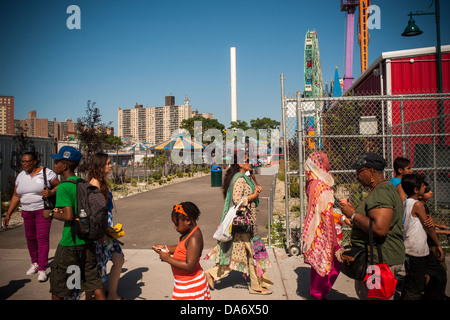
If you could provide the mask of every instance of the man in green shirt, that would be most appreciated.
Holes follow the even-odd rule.
[[[56,209],[43,217],[46,218],[53,218],[64,221],[62,237],[55,253],[50,281],[50,291],[53,300],[59,300],[72,297],[73,289],[78,289],[82,291],[93,291],[96,300],[105,300],[105,292],[102,281],[97,268],[96,249],[94,242],[81,239],[74,233],[72,233],[72,222],[77,209],[76,185],[71,183],[61,183],[57,190],[56,199]],[[65,180],[77,180],[79,179],[74,172],[78,165],[81,158],[81,153],[73,147],[67,146],[63,146],[56,155],[52,154],[51,156],[55,161],[54,172],[63,176]]]

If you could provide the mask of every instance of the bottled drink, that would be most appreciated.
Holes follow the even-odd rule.
[[[81,209],[79,216],[80,229],[81,233],[89,233],[89,220],[87,216],[87,214],[84,209]]]

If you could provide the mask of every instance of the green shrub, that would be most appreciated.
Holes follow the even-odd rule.
[[[155,172],[152,174],[152,178],[155,180],[160,180],[162,177],[162,173],[160,172]]]

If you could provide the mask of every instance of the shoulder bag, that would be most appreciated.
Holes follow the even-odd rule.
[[[368,250],[367,246],[362,247],[350,245],[345,246],[341,257],[343,261],[341,272],[350,278],[356,280],[364,280],[366,274],[368,258]],[[372,234],[372,228],[373,220],[370,220],[369,226],[369,241],[373,246],[373,238],[370,237],[370,234]]]
[[[56,196],[53,196],[49,197],[42,197],[44,204],[44,210],[52,210],[55,208],[56,200]],[[52,189],[48,187],[48,183],[46,173],[46,169],[47,168],[43,167],[43,172],[44,184],[44,188],[47,188]]]
[[[376,298],[386,300],[388,300],[394,295],[397,283],[397,279],[395,277],[387,264],[383,263],[382,253],[381,248],[379,244],[377,244],[378,256],[379,264],[374,264],[373,238],[373,234],[372,229],[370,229],[369,236],[370,246],[371,244],[370,253],[370,264],[367,268],[366,274],[363,281],[366,285],[368,289],[368,298]]]
[[[236,216],[237,209],[239,208],[242,203],[242,200],[239,204],[230,207],[225,217],[214,234],[213,238],[221,242],[227,242],[231,240],[232,236],[231,232],[233,220]]]
[[[237,212],[236,215],[233,220],[232,225],[232,232],[237,233],[235,232],[246,233],[252,233],[253,231],[253,222],[251,218],[251,213],[250,209],[246,208],[246,210]]]

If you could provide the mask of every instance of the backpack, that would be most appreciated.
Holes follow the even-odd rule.
[[[72,222],[72,234],[76,234],[80,238],[84,240],[97,240],[105,235],[108,225],[108,217],[107,202],[104,196],[98,188],[82,179],[75,180],[66,180],[62,182],[68,182],[76,184],[77,210],[74,214],[74,218]],[[87,223],[81,224],[80,215],[81,210],[85,211],[87,215]]]

